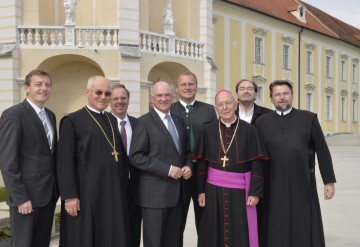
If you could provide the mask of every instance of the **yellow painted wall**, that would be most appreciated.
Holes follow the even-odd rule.
[[[242,79],[241,76],[241,56],[240,58],[241,52],[241,25],[240,21],[235,20],[231,20],[230,23],[230,45],[229,43],[230,49],[230,64],[231,68],[230,73],[230,90],[235,93],[235,86],[238,81]]]

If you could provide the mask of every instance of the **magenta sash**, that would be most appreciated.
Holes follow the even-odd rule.
[[[239,173],[223,171],[208,167],[207,180],[208,183],[217,186],[226,188],[245,189],[246,195],[246,201],[245,201],[248,223],[249,241],[250,247],[259,247],[258,238],[257,219],[256,206],[248,206],[246,205],[248,198],[249,188],[250,186],[251,172],[243,173]]]

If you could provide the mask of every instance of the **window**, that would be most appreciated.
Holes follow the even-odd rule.
[[[326,120],[331,120],[332,116],[331,115],[331,95],[327,95],[326,98]]]
[[[306,73],[308,74],[312,74],[313,68],[312,69],[313,65],[313,55],[312,51],[307,51],[306,60]]]
[[[331,78],[332,76],[331,70],[332,66],[332,60],[330,56],[327,56],[326,59],[326,76],[327,78]]]
[[[290,69],[289,62],[290,64],[290,46],[288,45],[283,45],[283,69]]]
[[[341,62],[341,80],[344,81],[346,80],[346,63],[343,59]]]
[[[263,102],[263,97],[264,99],[263,95],[264,93],[263,88],[262,86],[258,86],[257,97],[256,96],[256,101]]]
[[[260,64],[262,63],[263,59],[262,60],[263,52],[263,39],[259,37],[255,37],[255,63]]]
[[[306,110],[308,111],[312,111],[312,93],[306,93]]]
[[[353,122],[357,122],[358,117],[357,116],[358,109],[357,106],[357,101],[358,100],[354,99],[352,101],[353,106],[352,107],[353,112],[352,113],[353,118]]]
[[[346,121],[346,100],[343,96],[341,99],[341,121]]]
[[[357,83],[357,65],[355,64],[353,64],[353,71],[352,72],[353,76],[352,77],[353,81],[351,82],[356,83]]]

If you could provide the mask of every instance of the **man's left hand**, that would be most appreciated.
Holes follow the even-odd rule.
[[[182,176],[184,180],[187,180],[191,178],[192,174],[191,168],[189,166],[186,166],[182,167],[183,176],[182,174]]]

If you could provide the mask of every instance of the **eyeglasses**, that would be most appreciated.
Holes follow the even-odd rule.
[[[241,87],[240,86],[239,91],[246,91],[244,90],[249,91],[253,91],[254,89],[254,87],[245,87],[247,88],[243,87]]]
[[[89,90],[94,92],[97,96],[101,96],[103,93],[106,97],[110,97],[112,94],[112,92],[108,91],[97,90],[89,89]]]

